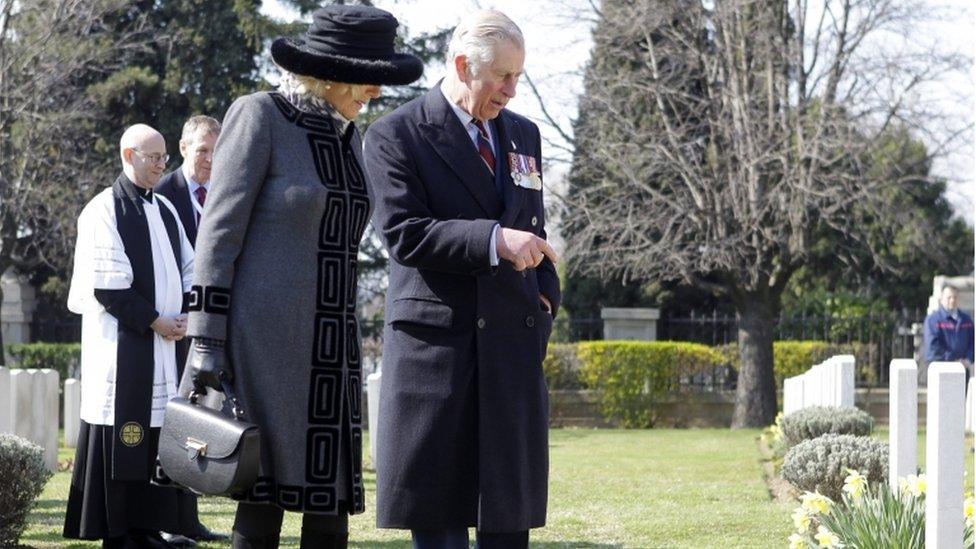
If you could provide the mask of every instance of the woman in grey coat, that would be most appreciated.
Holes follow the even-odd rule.
[[[360,345],[355,307],[358,245],[371,213],[370,192],[362,167],[360,135],[351,121],[371,98],[379,96],[379,85],[404,85],[421,77],[422,65],[418,58],[393,52],[397,21],[391,14],[375,8],[337,5],[318,10],[303,40],[277,39],[272,46],[272,59],[284,71],[278,91],[241,96],[229,108],[215,152],[212,189],[197,238],[196,273],[190,298],[188,334],[197,339],[188,370],[198,388],[219,387],[219,375],[232,376],[232,385],[249,421],[259,425],[263,442],[258,482],[240,500],[233,530],[233,547],[277,547],[284,510],[303,512],[301,547],[346,547],[349,514],[363,512]]]

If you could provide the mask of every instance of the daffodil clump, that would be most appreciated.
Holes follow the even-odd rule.
[[[924,502],[927,485],[924,475],[913,475],[899,479],[899,489],[893,492],[886,483],[877,483],[873,488],[865,475],[855,469],[848,469],[842,492],[842,501],[836,502],[817,492],[806,492],[801,497],[801,505],[794,510],[791,516],[795,531],[788,539],[790,549],[857,547],[891,547],[924,549]],[[965,524],[965,547],[972,547],[974,538],[974,499],[971,494],[964,502]]]
[[[776,417],[774,423],[763,430],[761,437],[767,448],[771,450],[775,459],[780,461],[788,449],[783,433],[782,426],[783,413],[781,411]]]

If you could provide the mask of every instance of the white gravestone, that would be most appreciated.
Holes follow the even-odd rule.
[[[820,405],[821,385],[819,375],[818,366],[815,366],[803,374],[804,382],[804,396],[803,407],[806,408]]]
[[[959,417],[965,405],[965,370],[960,362],[934,362],[929,365],[927,403],[926,477],[927,487],[925,502],[926,510],[925,547],[929,549],[962,549],[964,521],[963,509],[964,453],[964,426]]]
[[[835,388],[835,395],[836,405],[840,407],[854,407],[855,387],[855,365],[856,361],[854,355],[841,355],[834,357],[834,361],[837,377],[837,385]]]
[[[783,414],[788,415],[799,409],[798,404],[802,406],[802,381],[797,377],[784,378],[783,395]]]
[[[10,371],[4,367],[0,367],[0,433],[12,433],[12,400],[10,376]]]
[[[65,446],[69,448],[76,448],[80,428],[81,392],[81,385],[79,380],[73,378],[65,380],[64,389],[64,423],[63,428],[64,432]]]
[[[890,363],[889,391],[889,485],[895,492],[899,490],[898,478],[917,474],[918,387],[917,361],[910,359],[895,359]]]
[[[966,395],[965,429],[967,433],[973,433],[974,431],[973,427],[974,403],[974,388],[976,388],[976,376],[969,379]]]
[[[43,448],[45,465],[53,472],[57,467],[59,408],[58,404],[59,376],[57,371],[48,369],[11,370],[11,396],[13,433],[29,440]]]
[[[370,456],[373,468],[376,468],[377,442],[377,429],[379,422],[379,414],[380,392],[382,370],[380,369],[367,377],[368,413],[368,420],[370,447]]]

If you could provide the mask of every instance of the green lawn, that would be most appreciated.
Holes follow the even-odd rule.
[[[789,505],[771,502],[763,482],[756,443],[758,430],[576,430],[551,430],[550,498],[547,527],[532,531],[532,546],[544,548],[761,547],[783,547],[790,530]],[[34,547],[98,547],[93,543],[68,543],[60,537],[69,473],[57,473],[44,491],[21,543]],[[374,528],[375,476],[367,472],[367,513],[351,517],[351,547],[410,548],[408,533]],[[234,503],[226,499],[205,498],[199,503],[203,522],[215,530],[229,532],[233,519]],[[300,516],[287,512],[281,547],[298,547]],[[61,460],[72,457],[72,450],[62,450]],[[217,543],[201,547],[221,547]]]

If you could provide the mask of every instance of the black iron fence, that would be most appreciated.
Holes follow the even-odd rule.
[[[913,358],[921,344],[920,324],[925,320],[922,311],[876,315],[843,316],[782,315],[778,318],[774,332],[776,340],[818,340],[840,345],[856,345],[859,362],[858,385],[886,385],[888,365],[893,358]],[[704,313],[693,312],[685,316],[665,315],[658,322],[657,333],[660,340],[688,341],[717,346],[736,343],[738,324],[734,315],[713,311]],[[565,343],[603,339],[603,320],[598,318],[571,319],[562,316],[555,320],[551,342]],[[65,320],[38,315],[31,326],[33,341],[70,342],[80,341],[80,316]],[[734,388],[736,372],[725,366],[719,366],[711,372],[676,380],[677,385],[707,390]],[[369,371],[381,356],[383,319],[361,321],[364,364]]]

